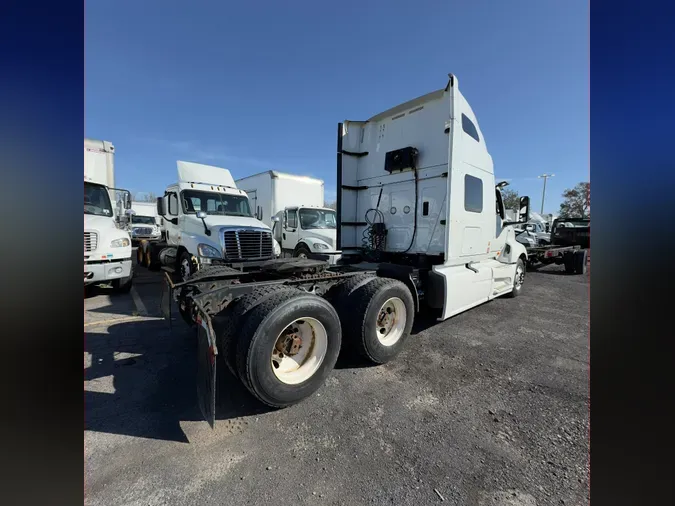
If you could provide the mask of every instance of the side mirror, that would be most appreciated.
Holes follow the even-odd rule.
[[[263,217],[263,211],[261,206],[258,206],[256,212],[256,218],[261,221],[262,221]]]
[[[131,210],[132,204],[131,194],[129,192],[125,192],[124,197],[124,206],[125,210]]]
[[[196,217],[200,219],[203,219],[207,217],[208,216],[206,212],[204,211],[199,211],[196,213]]]
[[[530,200],[528,196],[524,196],[520,198],[519,213],[519,221],[520,221],[525,223],[529,221],[530,215]]]
[[[157,214],[162,217],[166,215],[166,212],[164,208],[164,198],[162,197],[158,197],[157,200]]]

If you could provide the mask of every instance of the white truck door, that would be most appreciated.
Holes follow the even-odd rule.
[[[177,191],[174,189],[168,189],[164,195],[166,210],[166,215],[164,218],[164,222],[167,244],[174,245],[179,245],[181,241],[181,232],[179,224],[179,200]]]
[[[283,222],[282,241],[282,249],[289,250],[294,250],[298,242],[299,234],[299,228],[297,208],[285,210]]]

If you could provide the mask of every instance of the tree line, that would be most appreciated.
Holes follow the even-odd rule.
[[[558,213],[560,218],[590,218],[590,182],[580,182],[572,188],[565,189],[562,194],[563,201],[560,205],[560,208]],[[506,188],[502,192],[502,196],[504,203],[506,209],[518,209],[520,196],[516,190]]]

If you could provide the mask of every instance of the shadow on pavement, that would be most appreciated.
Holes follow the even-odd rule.
[[[110,286],[88,285],[84,285],[84,299],[90,299],[100,295],[107,295],[113,297],[121,297],[128,296],[128,294],[124,294],[117,291]]]
[[[85,332],[85,351],[91,354],[91,365],[85,369],[85,397],[85,430],[181,442],[189,442],[180,425],[180,421],[204,421],[198,407],[196,388],[197,374],[196,338],[193,330],[183,325],[170,333],[167,324],[161,321],[119,323],[107,329],[109,333]],[[240,382],[234,379],[225,364],[219,362],[217,370],[217,421],[263,413],[270,410],[249,394]],[[112,375],[112,390],[108,384]]]
[[[180,442],[189,442],[180,425],[181,421],[204,421],[198,408],[197,391],[197,356],[195,331],[180,321],[175,322],[171,332],[165,321],[150,320],[120,323],[110,326],[107,333],[85,331],[85,351],[91,355],[91,361],[85,372],[85,430]],[[224,420],[262,414],[272,410],[254,398],[232,374],[224,363],[219,361],[217,368],[217,395],[216,420]],[[348,352],[340,354],[336,369],[372,367],[371,363]],[[413,335],[436,323],[435,315],[421,313],[414,324]]]

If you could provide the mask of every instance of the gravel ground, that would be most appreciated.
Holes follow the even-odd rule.
[[[254,400],[223,366],[219,371],[218,419],[214,431],[201,418],[195,398],[195,347],[191,331],[178,319],[172,330],[159,318],[159,275],[140,270],[132,294],[115,296],[96,289],[85,302],[85,505],[264,504],[439,504],[527,506],[549,504],[586,505],[588,501],[589,381],[589,276],[564,276],[561,267],[552,266],[527,275],[523,294],[515,299],[497,299],[441,323],[420,316],[405,351],[392,363],[375,367],[342,359],[319,393],[291,408],[272,412]]]

